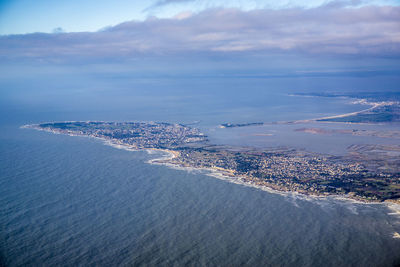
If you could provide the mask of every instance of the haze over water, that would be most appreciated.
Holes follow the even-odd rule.
[[[366,107],[350,104],[348,99],[290,97],[291,93],[318,91],[321,86],[336,91],[351,89],[374,91],[380,88],[378,84],[393,84],[399,78],[387,76],[374,77],[373,82],[367,77],[323,77],[263,79],[255,78],[238,79],[230,78],[130,78],[118,79],[100,76],[69,79],[68,75],[53,78],[33,77],[28,81],[2,81],[0,141],[0,233],[1,263],[8,266],[39,265],[144,265],[189,265],[230,266],[234,265],[333,266],[394,266],[400,263],[400,240],[393,238],[393,232],[400,232],[400,217],[381,204],[362,204],[330,198],[322,199],[305,198],[294,194],[284,195],[267,192],[217,179],[199,171],[186,171],[145,163],[151,159],[162,155],[128,151],[105,146],[102,142],[87,138],[58,135],[19,128],[22,124],[69,120],[138,121],[162,121],[178,123],[198,123],[193,126],[212,133],[220,123],[264,122],[305,119],[356,111]],[[394,87],[387,86],[390,92]]]

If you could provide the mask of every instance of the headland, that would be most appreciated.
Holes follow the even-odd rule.
[[[223,175],[234,181],[258,187],[269,188],[283,192],[297,192],[305,195],[320,196],[341,196],[365,202],[377,202],[388,201],[399,203],[400,195],[400,146],[387,148],[383,146],[373,145],[353,146],[350,153],[343,157],[314,153],[288,148],[273,148],[266,150],[259,150],[251,148],[223,146],[210,143],[206,136],[197,129],[181,124],[175,124],[160,122],[109,122],[89,121],[87,122],[54,122],[30,125],[24,127],[62,134],[95,137],[114,145],[137,150],[159,150],[171,153],[171,157],[153,160],[153,163],[163,163],[186,168],[207,169]],[[390,152],[392,156],[389,161],[385,152]],[[393,157],[393,153],[398,156]]]

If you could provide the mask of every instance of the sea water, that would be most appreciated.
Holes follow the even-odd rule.
[[[400,216],[383,204],[366,204],[332,198],[309,198],[296,194],[277,194],[217,179],[200,171],[179,170],[147,163],[151,159],[163,156],[159,153],[150,154],[143,151],[127,151],[108,146],[96,139],[58,135],[18,127],[24,124],[58,120],[162,121],[192,123],[205,130],[217,128],[220,123],[230,122],[234,123],[304,119],[355,111],[362,107],[351,105],[347,99],[318,99],[289,97],[290,90],[280,84],[275,87],[257,80],[223,81],[162,81],[131,83],[116,89],[106,88],[91,91],[89,84],[82,84],[80,93],[74,93],[65,88],[53,93],[38,89],[46,98],[30,98],[29,90],[10,91],[2,97],[0,136],[0,263],[7,266],[146,265],[168,266],[175,265],[235,266],[240,265],[257,266],[394,266],[400,263],[400,240],[393,237],[394,233],[400,232]]]

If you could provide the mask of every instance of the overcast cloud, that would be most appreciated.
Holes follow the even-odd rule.
[[[236,9],[211,9],[196,14],[184,13],[169,19],[150,18],[142,22],[126,22],[99,32],[65,33],[46,34],[42,33],[19,35],[0,36],[0,58],[6,59],[25,58],[64,60],[79,58],[102,58],[107,57],[126,58],[139,56],[144,54],[161,55],[165,54],[210,52],[217,53],[236,53],[259,52],[265,53],[288,52],[307,54],[325,54],[346,55],[363,54],[383,56],[400,56],[400,7],[388,6],[369,6],[358,8],[347,8],[329,5],[310,9],[297,8],[276,10],[263,9],[248,11],[243,11]]]

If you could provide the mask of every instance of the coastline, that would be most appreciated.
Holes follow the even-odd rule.
[[[151,159],[146,163],[158,165],[163,165],[174,169],[188,171],[198,171],[204,174],[218,179],[264,191],[269,193],[278,194],[284,196],[294,196],[299,197],[305,200],[318,200],[331,198],[337,200],[345,201],[360,204],[368,204],[370,205],[383,204],[393,211],[393,215],[400,215],[400,202],[391,200],[381,201],[376,201],[363,199],[351,196],[352,195],[329,194],[325,194],[308,192],[292,191],[281,188],[277,185],[260,181],[255,181],[258,179],[241,175],[235,175],[229,170],[218,168],[199,168],[181,165],[170,161],[179,153],[171,150],[153,149],[171,155],[168,157],[164,157]]]
[[[372,125],[370,124],[379,125],[386,122],[362,122],[340,121],[333,121],[337,119],[349,117],[356,116],[373,111],[378,108],[386,106],[400,105],[400,102],[394,101],[387,101],[371,102],[366,99],[358,98],[352,98],[354,101],[351,102],[351,104],[366,105],[370,106],[368,108],[353,112],[328,116],[321,117],[309,119],[305,119],[292,121],[280,121],[272,123],[263,123],[266,124],[291,124],[322,123],[337,124],[341,124]],[[312,97],[320,97],[318,96],[309,96]]]
[[[119,149],[130,151],[145,151],[150,154],[154,152],[160,152],[166,154],[166,156],[151,159],[145,162],[149,164],[161,165],[180,170],[189,171],[193,170],[202,172],[206,175],[222,180],[237,184],[254,188],[271,193],[287,196],[294,195],[307,199],[322,199],[333,198],[339,200],[349,201],[354,203],[365,204],[383,204],[392,210],[397,214],[400,215],[400,200],[393,200],[377,201],[364,199],[348,194],[341,194],[323,193],[304,191],[297,191],[289,190],[279,185],[263,181],[256,178],[240,175],[235,175],[233,171],[217,167],[212,168],[198,167],[194,167],[173,162],[173,159],[179,157],[180,153],[171,149],[149,148],[141,148],[114,141],[113,140],[91,135],[72,133],[62,133],[54,130],[41,128],[36,125],[38,124],[22,125],[20,128],[25,128],[43,131],[51,133],[92,138],[102,141],[103,144]]]
[[[345,122],[325,121],[322,120],[326,120],[339,118],[343,118],[345,117],[358,115],[364,112],[367,112],[375,109],[379,107],[388,104],[385,102],[368,102],[367,100],[363,99],[358,99],[350,103],[355,104],[367,105],[371,106],[366,109],[361,110],[353,112],[341,114],[330,116],[321,117],[317,118],[301,120],[291,121],[293,122],[286,122],[289,123],[296,123],[294,124],[301,123],[313,123],[317,122],[322,123],[338,123],[357,124],[371,124],[369,123],[363,123]]]

